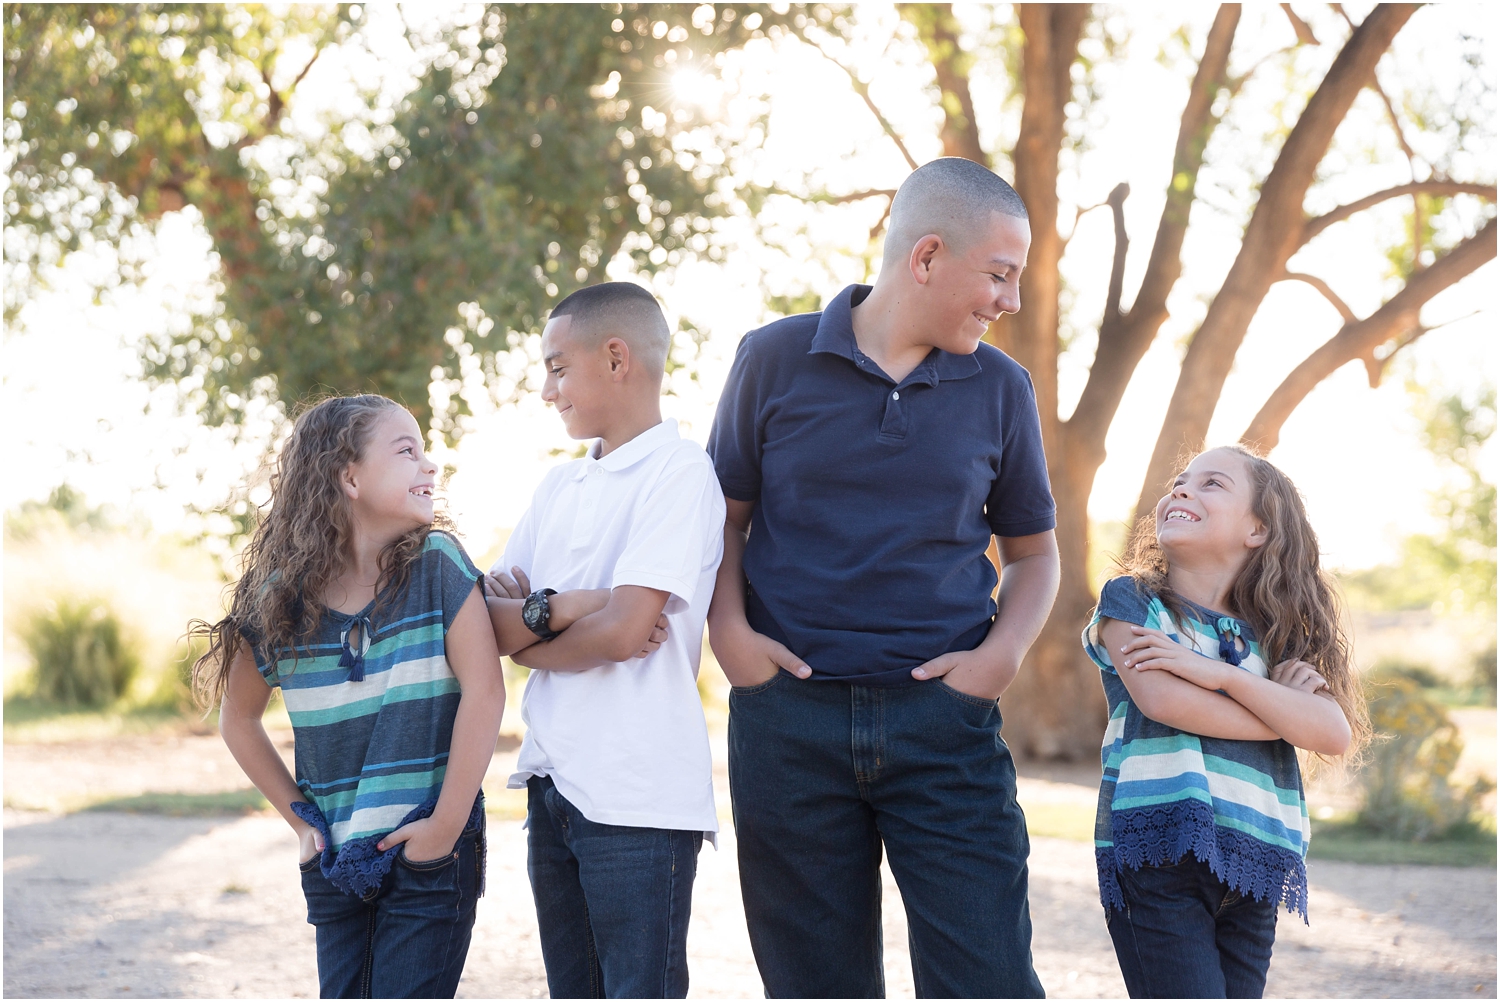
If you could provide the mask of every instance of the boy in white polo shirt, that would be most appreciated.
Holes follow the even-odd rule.
[[[629,283],[609,283],[579,290],[557,306],[544,329],[542,347],[548,373],[542,397],[557,408],[571,438],[597,438],[585,457],[548,473],[493,571],[490,586],[528,595],[523,617],[541,640],[513,657],[532,670],[522,704],[527,731],[510,787],[528,789],[529,867],[551,997],[685,997],[688,986],[685,943],[696,859],[703,837],[717,833],[709,743],[696,683],[704,624],[722,551],[723,499],[712,464],[700,446],[679,436],[675,421],[662,421],[659,397],[671,335],[660,307],[648,291]],[[553,635],[547,621],[550,590],[610,589],[607,606]]]

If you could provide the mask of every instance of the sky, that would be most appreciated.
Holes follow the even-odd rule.
[[[96,502],[139,513],[164,532],[184,527],[184,504],[212,507],[240,482],[254,453],[180,410],[172,387],[148,388],[139,377],[138,339],[182,321],[184,305],[204,297],[212,279],[210,240],[190,208],[161,220],[144,282],[93,301],[89,281],[113,267],[107,254],[75,255],[4,336],[5,427],[20,431],[18,460],[0,490],[7,509],[67,481]],[[1330,565],[1355,568],[1390,560],[1404,534],[1434,530],[1429,496],[1446,475],[1420,444],[1404,384],[1407,376],[1444,391],[1471,391],[1496,378],[1494,262],[1428,304],[1422,322],[1437,327],[1398,357],[1380,388],[1371,390],[1359,363],[1342,368],[1297,408],[1272,457],[1303,490]],[[1287,78],[1286,61],[1271,55],[1293,39],[1276,6],[1247,7],[1230,70],[1243,73],[1262,59],[1217,136],[1200,188],[1171,316],[1135,374],[1111,430],[1089,509],[1095,520],[1120,520],[1132,511],[1186,342],[1237,251],[1250,184],[1275,154],[1267,141]],[[769,200],[758,222],[730,221],[719,235],[732,249],[724,263],[692,262],[652,279],[632,275],[625,261],[612,263],[609,277],[651,284],[669,311],[709,334],[693,369],[676,373],[663,407],[688,436],[703,442],[739,337],[767,320],[765,294],[810,290],[823,299],[870,275],[869,230],[882,206],[878,201],[816,210],[789,196]],[[834,192],[896,187],[909,168],[835,65],[806,46],[766,41],[731,56],[719,82],[685,77],[679,101],[711,103],[718,114],[748,122],[763,105],[771,111],[765,141],[746,171],[758,182],[794,188],[805,180]],[[1133,243],[1125,283],[1127,304],[1142,273],[1163,199],[1179,112],[1211,8],[1190,11],[1191,57],[1174,40],[1182,7],[1130,7],[1128,38],[1098,72],[1099,111],[1082,126],[1085,148],[1067,157],[1059,191],[1065,205],[1093,206],[1122,180],[1132,185],[1125,216]],[[472,550],[481,555],[521,515],[543,473],[573,449],[554,414],[533,394],[499,406],[475,393],[470,428],[457,450],[437,455],[458,469],[448,486],[448,504]],[[1276,285],[1252,324],[1213,419],[1210,442],[1234,441],[1280,378],[1340,326],[1338,314],[1307,285]],[[861,7],[859,39],[841,58],[870,81],[873,96],[921,163],[941,153],[921,67],[884,5]],[[1383,248],[1399,236],[1401,206],[1394,202],[1333,229],[1294,258],[1292,267],[1322,276],[1363,316],[1394,292]],[[1336,141],[1309,205],[1319,210],[1411,178],[1375,96],[1366,90]],[[1061,408],[1066,415],[1083,387],[1113,249],[1109,214],[1100,210],[1081,216],[1062,265],[1078,336],[1061,363]],[[410,83],[410,55],[390,14],[373,11],[370,56],[321,59],[292,106],[293,128],[319,128],[319,116],[352,99],[352,80],[379,82],[395,95]],[[1428,6],[1411,21],[1378,71],[1389,88],[1443,96],[1455,86],[1457,39],[1473,6]],[[1014,137],[1002,76],[981,64],[972,82],[981,113],[981,136],[992,149]],[[1293,54],[1300,72],[1326,67],[1342,38],[1330,15],[1305,15],[1330,43]],[[1479,161],[1454,163],[1456,177],[1494,181],[1493,144]],[[960,17],[973,34],[994,30],[988,8],[959,5]],[[1494,133],[1494,39],[1483,38],[1490,83],[1487,131]],[[1492,442],[1483,462],[1493,480],[1500,452]]]

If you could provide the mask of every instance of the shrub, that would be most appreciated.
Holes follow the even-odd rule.
[[[1393,675],[1374,689],[1369,706],[1372,725],[1377,734],[1360,773],[1364,798],[1359,820],[1367,827],[1391,837],[1419,841],[1440,837],[1469,822],[1481,797],[1494,787],[1482,778],[1464,789],[1452,783],[1452,775],[1464,747],[1457,728],[1442,707],[1427,697],[1413,679]]]
[[[60,599],[33,613],[20,632],[35,665],[37,696],[69,706],[105,707],[125,692],[139,669],[139,656],[113,611],[102,600]]]
[[[1482,693],[1490,706],[1495,705],[1497,684],[1497,647],[1493,642],[1488,648],[1475,656],[1471,678],[1471,685]]]
[[[1402,659],[1386,658],[1376,663],[1371,670],[1371,675],[1378,683],[1396,679],[1407,679],[1422,689],[1433,689],[1442,687],[1444,683],[1431,666],[1423,663],[1411,662]]]

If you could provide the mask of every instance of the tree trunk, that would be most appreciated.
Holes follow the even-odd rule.
[[[1052,301],[1043,304],[1023,277],[1023,313],[994,326],[991,340],[1014,355],[1025,350],[1023,340],[1030,337],[1039,356],[1043,333],[1021,322],[1029,309],[1044,314],[1050,333],[1045,372],[1051,377],[1052,397],[1041,414],[1054,493],[1057,500],[1061,582],[1055,606],[1024,667],[1003,703],[1010,718],[1004,734],[1019,752],[1036,757],[1079,760],[1095,754],[1106,710],[1095,669],[1082,652],[1078,636],[1096,599],[1088,576],[1089,532],[1087,506],[1097,472],[1105,457],[1104,439],[1131,375],[1167,316],[1165,301],[1181,272],[1181,249],[1205,147],[1218,120],[1211,107],[1226,81],[1229,53],[1240,15],[1239,5],[1222,5],[1214,21],[1182,116],[1168,193],[1143,282],[1130,312],[1121,312],[1122,281],[1128,242],[1122,210],[1129,187],[1120,184],[1108,197],[1115,220],[1116,247],[1098,348],[1086,388],[1072,417],[1060,423],[1056,409],[1056,257],[1050,258]],[[1030,207],[1034,148],[1022,143],[1017,150],[1017,178]],[[1056,233],[1055,188],[1051,199],[1037,199],[1050,213],[1047,232]],[[1055,185],[1056,153],[1062,137],[1059,118],[1052,140],[1051,179]],[[1036,277],[1038,260],[1034,250],[1027,276]],[[1033,209],[1033,237],[1043,226]],[[1034,38],[1027,30],[1028,60]],[[1026,108],[1030,111],[1033,91],[1028,89]],[[1023,119],[1022,139],[1030,139]]]
[[[1019,754],[1047,758],[1075,758],[1096,743],[1103,723],[1101,692],[1092,674],[1079,671],[1076,633],[1068,636],[1093,602],[1087,579],[1087,488],[1080,493],[1068,479],[1070,467],[1061,451],[1057,388],[1059,262],[1064,246],[1058,231],[1057,170],[1065,123],[1064,107],[1071,97],[1070,70],[1089,8],[1085,5],[1023,4],[1016,8],[1025,37],[1022,72],[1025,102],[1014,159],[1015,185],[1029,211],[1032,239],[1027,269],[1021,280],[1022,310],[996,326],[992,337],[1030,372],[1035,388],[1044,444],[1058,504],[1058,537],[1062,568],[1061,592],[1047,624],[1001,704],[1006,715],[1005,736]]]

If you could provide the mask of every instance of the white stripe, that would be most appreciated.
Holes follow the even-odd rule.
[[[389,670],[368,675],[360,682],[346,682],[329,686],[284,689],[284,699],[290,712],[306,712],[332,709],[355,702],[383,697],[389,688],[428,682],[455,677],[444,655],[398,662]]]
[[[1104,734],[1101,747],[1109,749],[1124,733],[1126,715],[1121,715],[1110,720]]]
[[[357,810],[348,821],[340,822],[331,826],[334,842],[341,845],[353,832],[369,832],[393,830],[400,822],[418,803],[396,804]]]
[[[1208,773],[1209,792],[1216,799],[1242,805],[1281,822],[1290,831],[1302,831],[1303,819],[1300,805],[1284,804],[1272,793],[1241,779],[1216,773]]]
[[[1144,754],[1140,753],[1126,754],[1120,766],[1119,782],[1123,783],[1174,778],[1186,774],[1206,774],[1206,768],[1201,751],[1189,748],[1167,753]]]

